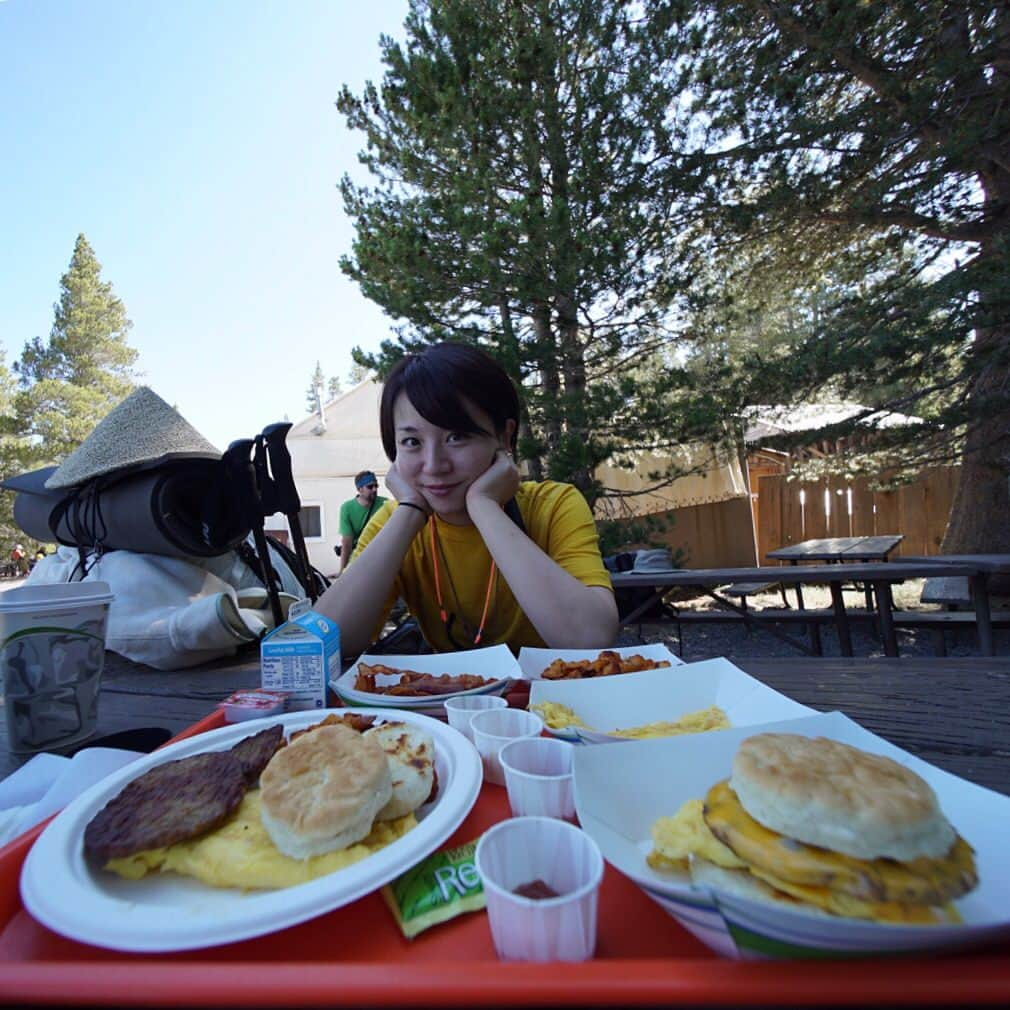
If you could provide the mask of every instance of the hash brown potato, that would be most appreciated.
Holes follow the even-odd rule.
[[[542,679],[549,680],[583,679],[637,672],[671,666],[669,661],[648,659],[638,654],[624,657],[612,650],[604,650],[596,658],[567,661],[557,658],[542,672]]]

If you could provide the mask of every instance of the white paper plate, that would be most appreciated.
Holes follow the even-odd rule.
[[[519,675],[519,665],[506,645],[499,645],[456,653],[418,655],[376,655],[364,654],[358,657],[340,677],[331,681],[331,686],[340,699],[349,706],[365,706],[417,711],[439,718],[445,719],[443,703],[447,698],[483,694],[503,694]],[[437,675],[448,674],[456,676],[464,673],[492,679],[491,683],[469,690],[428,697],[402,697],[364,692],[354,689],[358,664],[363,662],[369,665],[383,665],[387,667]],[[396,677],[381,677],[380,682],[396,683]]]
[[[256,892],[212,888],[192,879],[166,872],[131,882],[92,866],[83,854],[83,832],[89,820],[130,781],[153,766],[203,751],[227,749],[241,739],[279,721],[290,731],[310,725],[336,710],[314,710],[220,728],[180,742],[141,759],[97,784],[79,797],[48,826],[27,855],[21,875],[21,895],[25,908],[43,925],[74,940],[117,950],[136,952],[166,952],[201,948],[242,940],[276,931],[341,907],[377,889],[434,851],[453,833],[472,808],[481,787],[482,767],[473,745],[452,728],[412,712],[397,712],[394,718],[420,726],[434,738],[439,789],[435,802],[418,810],[418,826],[391,845],[357,863],[316,880],[284,889]],[[393,718],[392,712],[374,712],[382,720]]]
[[[551,700],[571,708],[592,730],[571,727],[559,730],[547,729],[552,735],[574,742],[591,743],[629,742],[627,738],[608,735],[614,729],[635,727],[658,721],[673,721],[687,714],[715,705],[722,707],[732,726],[746,726],[770,721],[808,716],[815,711],[770,688],[723,658],[640,672],[634,675],[601,677],[586,680],[534,681],[531,686],[530,705]]]
[[[625,658],[637,655],[657,661],[666,661],[673,667],[684,665],[684,661],[662,644],[642,644],[644,645],[616,647],[608,650],[592,649],[555,649],[524,647],[519,651],[518,662],[522,679],[529,681],[542,680],[543,671],[554,661],[558,659],[568,662],[583,660],[594,660],[603,651],[612,651]],[[589,678],[593,680],[602,678]]]
[[[643,741],[620,749],[621,761],[614,760],[611,748],[581,747],[573,753],[576,806],[581,826],[596,840],[606,860],[629,877],[692,933],[722,955],[744,959],[864,956],[977,945],[1010,935],[1010,878],[1005,869],[1005,825],[1010,822],[1010,799],[958,778],[912,756],[836,712],[806,718],[704,734]],[[920,774],[936,791],[944,813],[975,850],[981,885],[955,904],[965,920],[962,925],[890,925],[830,916],[818,917],[692,885],[686,874],[654,871],[645,860],[652,847],[651,828],[657,818],[674,815],[685,800],[704,797],[712,784],[729,776],[733,757],[742,739],[769,730],[836,739],[895,760]]]

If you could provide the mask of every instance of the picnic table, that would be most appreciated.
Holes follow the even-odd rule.
[[[779,965],[721,961],[672,923],[660,908],[612,868],[607,868],[601,896],[600,927],[606,951],[588,964],[498,965],[482,924],[468,916],[413,943],[401,941],[381,900],[374,894],[356,903],[352,927],[335,912],[324,930],[314,921],[237,945],[161,957],[123,955],[67,942],[34,924],[20,906],[15,883],[2,881],[9,922],[0,935],[0,994],[16,1004],[250,1006],[246,972],[256,977],[255,1006],[387,1006],[390,985],[418,1006],[445,1005],[447,984],[457,996],[476,973],[486,980],[484,999],[467,1005],[516,1005],[530,1001],[521,994],[535,991],[537,1004],[585,1006],[599,1002],[601,992],[609,1005],[651,1005],[813,1005],[935,1005],[942,994],[961,1005],[1005,1003],[1010,985],[1001,949],[971,953],[955,960],[918,957],[845,966],[828,961]],[[1010,711],[1004,702],[1010,678],[1010,659],[789,659],[740,659],[737,664],[763,682],[818,710],[840,709],[867,728],[941,768],[1010,795]],[[257,684],[260,664],[255,650],[189,670],[156,672],[110,655],[100,700],[100,734],[153,724],[180,731],[205,716],[234,688]],[[468,838],[509,815],[504,790],[488,786],[463,830]],[[13,763],[8,757],[0,776],[9,774]]]
[[[811,539],[776,549],[765,555],[770,559],[788,561],[792,566],[803,562],[814,562],[821,561],[831,563],[856,562],[886,562],[889,555],[903,539],[903,535],[885,535],[825,538]],[[867,611],[873,608],[872,590],[867,582],[865,589]],[[799,608],[804,609],[801,584],[796,584],[795,589]]]
[[[624,626],[632,625],[671,589],[693,587],[700,589],[719,604],[753,626],[759,626],[803,652],[812,655],[820,655],[819,636],[810,646],[774,627],[772,623],[785,620],[806,623],[827,619],[835,621],[842,656],[852,656],[851,621],[853,616],[847,611],[841,585],[851,579],[841,565],[813,564],[787,567],[769,566],[726,569],[675,569],[665,572],[634,573],[614,573],[611,577],[614,588],[645,588],[653,590],[651,596],[623,618]],[[867,562],[860,567],[860,580],[868,582],[874,589],[875,610],[861,616],[874,618],[878,623],[886,657],[898,657],[896,625],[890,587],[895,582],[941,575],[964,575],[972,586],[980,653],[993,656],[994,646],[988,587],[992,567],[970,562],[935,562],[929,559],[896,562]],[[777,581],[789,585],[828,584],[832,599],[832,611],[774,611],[763,615],[737,605],[716,591],[716,587],[740,583],[768,583]],[[911,625],[930,622],[930,615],[902,615],[900,622]],[[675,614],[675,619],[684,620],[687,615]]]
[[[776,549],[768,553],[767,557],[779,560],[788,560],[792,565],[803,561],[845,562],[850,561],[886,561],[889,555],[903,539],[903,535],[880,535],[876,536],[844,537],[811,539]]]
[[[935,658],[859,659],[790,657],[786,658],[738,658],[732,662],[769,686],[820,711],[841,710],[868,728],[941,768],[1010,795],[1010,707],[1005,703],[1010,691],[1010,658]],[[177,733],[213,712],[215,705],[235,689],[259,685],[259,655],[249,649],[238,656],[179,671],[155,671],[108,652],[100,697],[97,738],[122,731],[155,726]],[[4,778],[28,758],[8,752],[6,724],[0,719],[0,778]]]

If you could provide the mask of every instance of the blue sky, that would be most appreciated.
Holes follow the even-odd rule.
[[[353,228],[343,212],[337,185],[345,171],[363,179],[356,157],[363,137],[348,132],[333,103],[343,83],[359,94],[366,79],[380,82],[379,33],[401,38],[407,0],[172,0],[0,0],[0,341],[11,365],[28,339],[49,334],[54,303],[78,233],[84,232],[134,324],[129,341],[138,351],[140,377],[220,448],[288,415],[294,421],[304,415],[305,389],[318,358],[325,373],[346,379],[353,345],[376,349],[393,324],[339,271],[338,258],[350,249]]]

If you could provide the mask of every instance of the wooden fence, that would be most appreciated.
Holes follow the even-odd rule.
[[[904,539],[892,556],[939,554],[956,483],[958,467],[928,469],[913,483],[888,492],[870,490],[866,478],[848,482],[841,478],[829,478],[807,483],[789,480],[786,475],[759,476],[751,487],[758,492],[756,513],[759,563],[767,563],[768,551],[812,538],[904,534]]]

